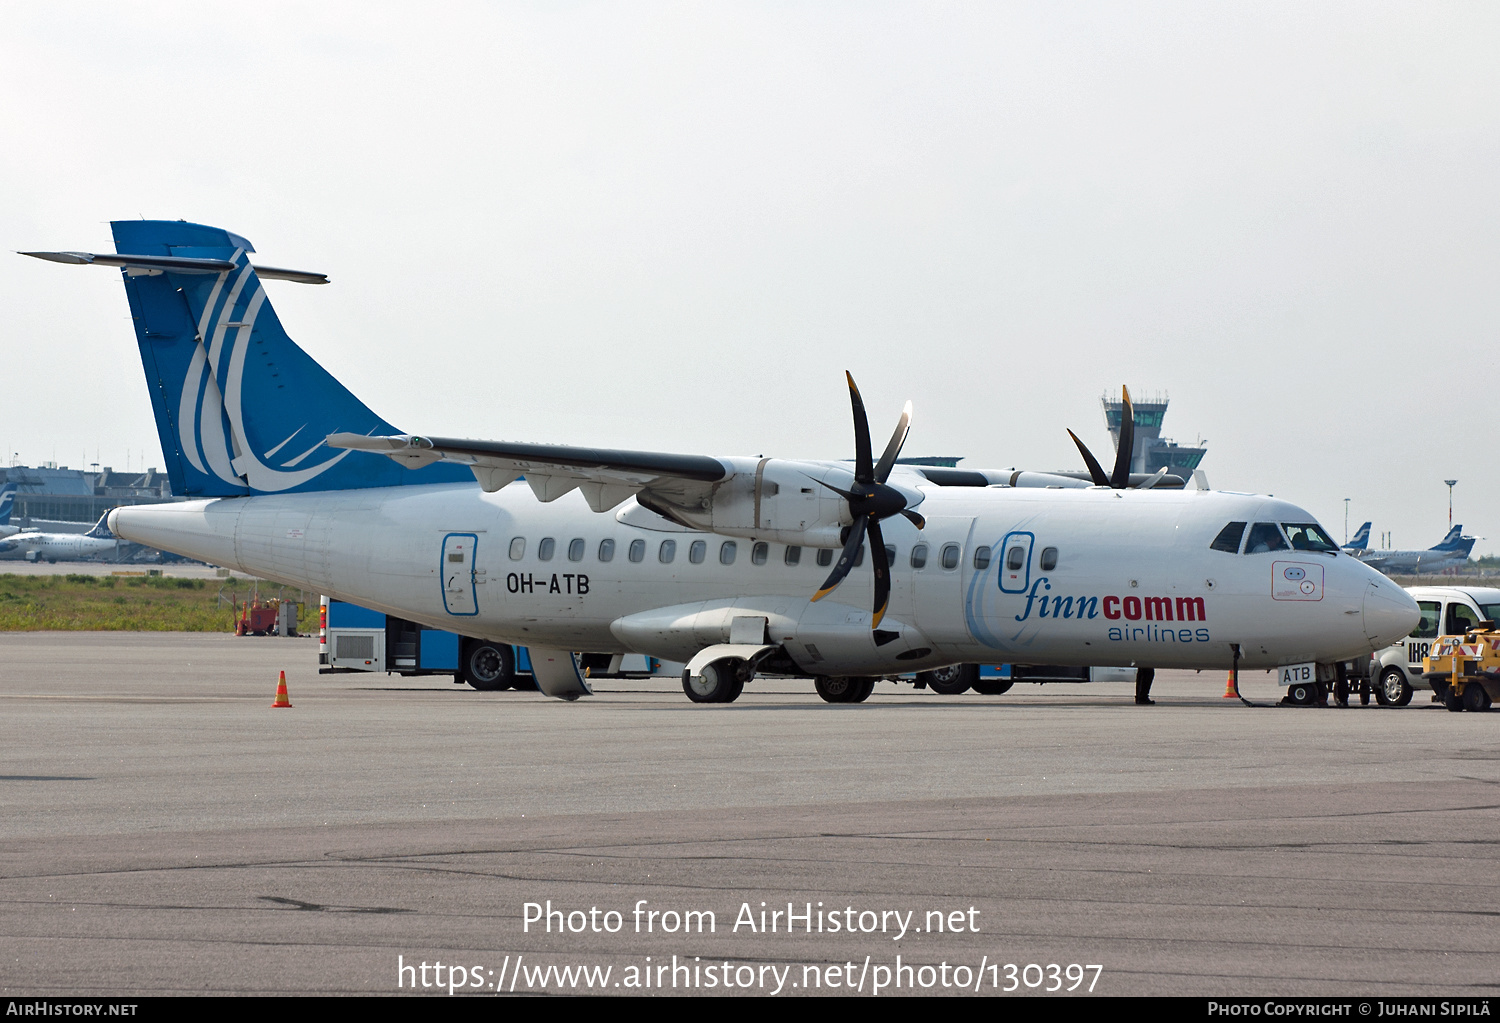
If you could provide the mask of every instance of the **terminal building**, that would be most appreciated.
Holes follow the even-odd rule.
[[[0,487],[9,482],[17,485],[10,524],[25,527],[36,526],[58,531],[84,531],[112,508],[124,505],[165,503],[182,499],[173,496],[167,477],[152,467],[141,473],[120,473],[108,467],[86,471],[48,465],[39,467],[18,466],[0,467]]]
[[[1169,400],[1165,394],[1156,394],[1141,400],[1133,400],[1134,416],[1134,442],[1129,472],[1149,474],[1166,467],[1167,472],[1188,481],[1206,453],[1205,441],[1199,440],[1194,447],[1182,446],[1160,435]],[[1123,402],[1106,394],[1101,399],[1107,426],[1118,449]]]

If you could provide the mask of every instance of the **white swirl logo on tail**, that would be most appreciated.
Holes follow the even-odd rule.
[[[352,452],[348,449],[307,468],[290,470],[325,445],[323,441],[273,467],[264,460],[274,457],[306,424],[293,431],[285,440],[258,457],[248,444],[244,423],[243,382],[245,359],[254,325],[266,296],[246,261],[237,271],[218,274],[198,323],[198,344],[185,375],[179,408],[181,449],[193,467],[202,473],[215,475],[224,482],[262,492],[280,492],[305,484],[333,467]],[[231,318],[249,281],[255,281],[255,287],[238,319]],[[215,369],[221,365],[227,343],[228,355],[222,391]],[[234,282],[221,302],[225,282],[233,274]],[[243,250],[237,250],[232,258],[237,264],[243,259]]]

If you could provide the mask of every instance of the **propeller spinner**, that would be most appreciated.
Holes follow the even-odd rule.
[[[818,481],[847,500],[853,518],[842,552],[831,574],[811,600],[816,601],[833,591],[849,573],[861,545],[868,533],[875,580],[872,629],[878,628],[888,607],[890,590],[890,566],[879,522],[900,513],[920,529],[925,527],[925,520],[908,506],[907,496],[886,483],[910,429],[912,405],[907,402],[893,435],[878,464],[872,464],[872,451],[868,422],[862,399],[851,374],[846,371],[853,414],[856,452],[854,485],[847,491]]]

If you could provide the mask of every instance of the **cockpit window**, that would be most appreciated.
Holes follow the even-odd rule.
[[[1314,523],[1282,523],[1293,549],[1311,551],[1336,552],[1339,548],[1327,535],[1321,527]]]
[[[1222,529],[1211,545],[1211,549],[1234,554],[1238,553],[1247,523],[1240,520],[1240,522],[1231,522]]]
[[[1288,545],[1275,523],[1259,522],[1254,524],[1251,528],[1245,550],[1245,554],[1254,554],[1288,549]]]

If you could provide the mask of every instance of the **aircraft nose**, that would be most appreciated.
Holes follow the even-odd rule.
[[[1420,619],[1420,609],[1411,595],[1388,579],[1383,578],[1378,581],[1371,580],[1366,589],[1363,605],[1363,621],[1366,634],[1377,649],[1394,643],[1411,632]]]

